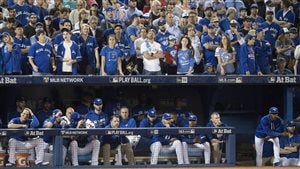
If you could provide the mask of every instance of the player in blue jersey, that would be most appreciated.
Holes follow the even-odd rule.
[[[274,159],[273,164],[273,165],[277,166],[281,166],[279,153],[280,149],[279,140],[279,136],[280,136],[284,135],[283,130],[283,123],[282,119],[278,116],[279,110],[275,107],[271,107],[269,110],[269,114],[262,117],[256,129],[255,134],[255,139],[256,159],[256,165],[258,166],[262,166],[262,158],[263,146],[265,141],[269,141],[273,142]]]
[[[36,34],[37,39],[38,39],[37,43],[36,43],[31,46],[30,47],[28,55],[29,61],[30,65],[31,64],[33,72],[32,71],[33,75],[50,74],[51,70],[51,64],[52,66],[52,70],[55,71],[56,69],[55,61],[53,55],[52,51],[52,47],[50,44],[46,42],[46,34],[44,30],[39,30]]]
[[[62,31],[62,36],[63,34],[64,41],[62,42],[58,45],[56,53],[57,53],[58,65],[57,64],[58,69],[57,74],[72,75],[76,75],[77,73],[78,62],[80,62],[82,58],[80,51],[80,49],[77,43],[71,40],[71,34],[72,34],[69,29],[64,28]]]
[[[208,134],[206,138],[210,141],[212,149],[212,158],[214,163],[217,164],[221,162],[222,154],[224,153],[225,149],[225,135],[221,134]],[[221,122],[220,114],[217,112],[213,112],[210,116],[210,120],[207,124],[206,127],[226,127],[227,125]]]
[[[255,37],[249,34],[245,36],[245,42],[240,48],[240,52],[239,56],[240,60],[240,74],[245,75],[262,75],[259,65],[257,63],[255,56],[255,52],[253,48],[253,46],[255,42]]]
[[[279,140],[280,144],[280,160],[282,164],[282,166],[300,166],[300,156],[299,152],[300,140],[300,135],[295,133],[295,126],[296,126],[294,121],[290,121],[286,123],[286,127],[287,135],[282,137],[281,136]]]
[[[79,64],[79,73],[82,74],[100,74],[98,73],[100,70],[100,65],[99,48],[95,38],[94,37],[89,35],[89,30],[90,26],[87,24],[82,24],[81,28],[81,32],[79,37],[78,38],[80,49],[80,51],[82,55],[82,60]]]
[[[191,41],[189,37],[185,36],[183,36],[180,41],[179,47],[176,55],[175,56],[176,61],[177,65],[177,74],[182,75],[186,75],[184,74],[190,75],[193,73],[194,69],[195,60],[194,57],[194,49],[191,43]]]
[[[110,165],[109,159],[111,152],[110,154],[111,149],[118,149],[125,154],[128,159],[128,163],[129,165],[133,165],[135,164],[134,157],[134,153],[132,148],[127,137],[123,135],[105,135],[101,137],[101,143],[103,150],[103,155],[104,165]],[[119,124],[120,124],[119,120],[119,116],[113,115],[112,115],[110,119],[110,124],[105,127],[106,128],[119,128]],[[119,156],[118,159],[121,159]]]
[[[72,164],[73,166],[77,166],[79,165],[78,160],[78,155],[88,155],[91,153],[92,155],[91,160],[91,164],[92,166],[96,166],[98,165],[98,161],[100,149],[100,142],[97,137],[98,136],[72,136],[71,138],[70,147],[72,159]],[[74,128],[89,128],[86,123],[86,120],[82,119],[79,113],[75,112],[74,111],[71,115],[71,119],[76,119],[77,123],[73,123],[75,124],[70,127]],[[76,117],[78,118],[73,118]]]
[[[190,149],[192,151],[196,149],[197,152],[202,153],[203,150],[204,152],[204,158],[205,164],[210,164],[210,154],[211,156],[210,144],[207,139],[205,135],[201,135],[192,134],[188,135],[183,135],[181,139],[182,140],[183,152],[184,163],[186,164],[190,164],[188,153]],[[184,126],[185,127],[198,127],[197,124],[197,116],[195,115],[190,115],[188,118],[188,125]]]
[[[270,59],[272,52],[271,45],[268,41],[264,40],[264,36],[265,36],[263,29],[259,28],[257,29],[256,30],[256,38],[254,46],[254,50],[258,66],[259,66],[262,73],[265,74],[270,74],[271,72]]]
[[[19,45],[21,49],[21,66],[22,74],[25,75],[31,74],[31,70],[30,65],[28,62],[28,57],[27,59],[29,49],[30,47],[30,43],[29,39],[27,39],[24,35],[24,30],[21,24],[17,24],[15,30],[16,36],[14,38],[14,43],[19,44]]]
[[[100,51],[101,59],[101,72],[103,76],[110,75],[124,75],[122,69],[121,52],[119,48],[115,48],[116,40],[116,39],[115,35],[109,35],[108,38],[108,45],[102,48],[101,53]]]
[[[4,32],[3,34],[2,32],[2,40],[4,43],[3,51],[4,69],[4,73],[8,75],[18,75],[22,73],[21,70],[21,60],[22,58],[21,53],[21,49],[19,45],[15,43],[14,42],[13,38],[11,36],[8,32]]]
[[[17,0],[17,1],[14,7],[15,7],[16,11],[16,18],[23,26],[27,25],[28,21],[27,19],[31,13],[32,11],[31,7],[26,3],[25,4],[25,0]]]
[[[103,128],[109,123],[109,119],[108,115],[104,112],[103,113],[102,107],[103,109],[103,103],[102,99],[98,98],[95,98],[93,102],[93,105],[94,109],[88,112],[88,114],[86,116],[86,124],[92,126],[89,128]]]
[[[154,134],[152,138],[152,142],[153,142],[150,147],[151,153],[152,151],[151,158],[151,165],[156,165],[158,162],[158,157],[160,152],[171,152],[175,151],[176,152],[177,160],[178,164],[184,164],[183,158],[182,145],[181,141],[179,140],[178,136],[172,135],[173,134],[168,135],[164,135]],[[160,127],[167,128],[174,127],[174,126],[171,122],[171,114],[167,113],[164,113],[162,117],[162,118],[161,122],[157,123],[154,127]]]
[[[13,135],[9,140],[8,144],[9,148],[9,155],[8,162],[10,162],[5,165],[8,166],[14,166],[16,161],[16,157],[15,156],[16,152],[30,153],[29,160],[35,161],[36,166],[48,165],[50,163],[48,162],[43,162],[44,158],[44,147],[43,140],[42,138],[38,138],[28,139],[27,137],[23,136]],[[33,113],[30,108],[25,108],[19,117],[14,118],[10,120],[8,124],[8,128],[11,129],[18,129],[35,128],[39,125],[39,121]],[[36,154],[36,159],[34,158],[34,154]]]
[[[219,45],[221,41],[221,38],[219,36],[215,36],[216,30],[215,26],[214,24],[210,24],[207,26],[208,30],[208,34],[202,37],[201,42],[202,46],[203,44],[204,59],[205,63],[212,63],[216,68],[217,64],[217,60],[215,56],[215,50]]]

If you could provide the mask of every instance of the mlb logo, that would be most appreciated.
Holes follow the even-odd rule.
[[[243,82],[242,77],[237,77],[236,79],[236,83],[242,83]]]
[[[110,79],[110,82],[114,83],[118,83],[119,82],[118,77],[114,77]]]
[[[275,83],[276,81],[276,77],[269,77],[268,79],[268,83]]]
[[[45,83],[49,83],[50,79],[49,77],[44,77],[43,80]]]

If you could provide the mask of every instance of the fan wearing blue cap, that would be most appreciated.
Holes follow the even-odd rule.
[[[96,128],[104,128],[109,122],[109,118],[107,114],[102,110],[103,108],[103,102],[101,98],[95,98],[93,102],[93,110],[91,110],[87,113],[86,118],[86,120],[91,122],[92,123],[91,126],[94,126]]]
[[[255,57],[254,45],[255,41],[255,37],[252,35],[249,34],[244,37],[245,43],[240,46],[240,51],[239,55],[240,61],[240,74],[243,75],[262,75],[262,73]]]
[[[206,135],[201,134],[199,135],[195,134],[192,134],[188,135],[182,135],[181,141],[182,139],[183,153],[184,163],[186,164],[190,164],[188,153],[188,150],[197,148],[199,154],[203,152],[204,152],[204,158],[205,164],[210,164],[211,152],[210,144],[207,139],[206,136]],[[197,125],[197,116],[193,114],[190,114],[188,118],[188,125],[184,126],[185,127],[193,128],[194,127],[201,127]]]
[[[158,21],[158,27],[159,27],[157,35],[156,33],[155,41],[158,42],[161,46],[163,51],[165,51],[168,46],[168,37],[172,35],[166,28],[165,23],[166,25],[166,21],[162,19]]]
[[[263,145],[265,141],[269,141],[273,142],[274,159],[273,164],[275,166],[279,166],[281,165],[279,153],[280,150],[279,139],[280,136],[284,135],[283,130],[283,120],[278,116],[279,112],[278,108],[276,107],[270,107],[269,109],[269,113],[261,118],[255,132],[255,140],[256,160],[256,166],[262,166],[262,159]]]
[[[262,28],[257,28],[256,31],[256,38],[254,46],[254,51],[256,56],[257,64],[260,68],[260,69],[263,74],[270,74],[271,72],[271,67],[269,58],[271,58],[272,51],[271,44],[264,38],[265,36],[264,32]]]
[[[300,166],[300,156],[299,152],[300,140],[300,135],[295,133],[296,125],[294,121],[289,121],[285,124],[286,130],[286,135],[281,137],[280,138],[279,143],[280,141],[280,160],[282,164],[282,166]]]
[[[4,41],[3,54],[3,58],[5,65],[4,69],[4,73],[7,75],[19,75],[22,73],[21,70],[21,58],[22,60],[21,50],[20,46],[14,42],[13,38],[11,36],[8,32],[3,32],[1,35],[3,43]]]
[[[159,154],[161,151],[166,152],[176,152],[177,160],[178,164],[184,164],[183,158],[182,145],[181,141],[179,140],[178,136],[174,135],[164,135],[154,134],[152,140],[153,143],[151,144],[150,149],[152,154],[151,155],[151,165],[156,165],[158,161],[158,158]],[[169,113],[165,113],[162,115],[162,119],[161,122],[157,123],[154,127],[158,127],[167,128],[174,127],[171,120],[171,114]]]

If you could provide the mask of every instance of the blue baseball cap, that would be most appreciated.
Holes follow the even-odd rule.
[[[258,6],[255,2],[254,4],[252,4],[250,8],[258,8]]]
[[[52,112],[53,116],[56,116],[57,113],[62,112],[60,109],[54,109]]]
[[[292,127],[296,126],[295,122],[293,121],[289,121],[286,123],[286,127]]]
[[[166,24],[166,21],[163,19],[158,21],[158,26],[162,26]]]
[[[150,108],[152,109],[148,110],[148,116],[152,117],[156,117],[157,116],[157,112],[155,108]]]
[[[8,36],[11,36],[10,33],[6,32],[4,32],[1,34],[1,38]]]
[[[44,20],[52,20],[52,17],[49,15],[48,15],[44,17]]]
[[[216,27],[214,24],[210,23],[207,25],[208,30],[209,29],[212,29]]]
[[[44,35],[45,33],[46,32],[42,29],[40,29],[36,32],[36,36],[38,36],[43,33]]]
[[[113,11],[115,9],[111,6],[109,6],[105,9],[108,13],[108,11]]]
[[[162,118],[166,120],[170,120],[171,118],[171,114],[169,113],[164,113],[162,117]]]
[[[262,32],[264,30],[261,28],[257,28],[256,31],[256,33]]]
[[[95,98],[93,103],[96,105],[102,105],[103,103],[102,99],[98,98]]]
[[[136,14],[134,14],[129,18],[132,20],[136,18],[136,17],[140,17],[140,15],[139,15],[135,13]]]
[[[40,26],[44,27],[43,26],[43,23],[39,22],[37,22],[36,24],[35,22],[35,27]]]
[[[197,121],[197,116],[192,114],[190,116],[189,114],[188,120],[191,121]]]
[[[269,114],[278,114],[279,112],[278,108],[276,107],[270,107],[269,110]]]
[[[73,112],[71,115],[71,119],[74,121],[78,121],[82,119],[81,115],[77,112]]]

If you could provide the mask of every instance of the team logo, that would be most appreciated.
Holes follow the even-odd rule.
[[[275,83],[276,81],[276,77],[268,77],[268,83]]]

